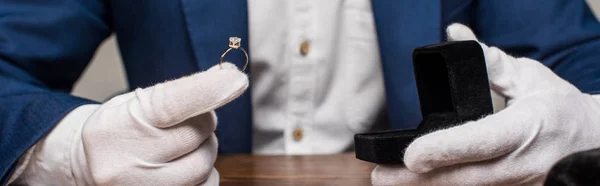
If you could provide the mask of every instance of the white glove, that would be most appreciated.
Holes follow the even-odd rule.
[[[206,71],[159,84],[118,96],[99,106],[82,106],[74,111],[84,112],[92,107],[92,114],[77,125],[78,131],[74,133],[69,151],[71,158],[63,157],[65,161],[69,161],[71,171],[63,171],[65,166],[48,172],[48,168],[55,165],[42,162],[31,161],[22,175],[15,183],[39,183],[44,173],[53,173],[62,171],[73,175],[66,175],[50,177],[44,181],[67,180],[59,184],[96,185],[218,185],[218,172],[213,168],[217,153],[217,140],[213,132],[216,128],[217,119],[213,110],[231,101],[241,95],[247,88],[249,84],[247,76],[230,63],[223,63],[223,70],[217,65]],[[48,142],[64,140],[52,132],[42,143],[38,143],[34,153],[40,155],[39,151],[49,151]],[[54,130],[64,128],[60,123]],[[41,159],[35,155],[32,159]]]
[[[372,184],[377,185],[541,185],[552,165],[562,158],[574,152],[600,147],[600,105],[597,98],[580,92],[577,88],[559,77],[542,64],[534,60],[525,58],[515,58],[506,54],[499,49],[481,44],[485,56],[491,88],[507,98],[507,108],[493,115],[455,127],[431,133],[418,138],[406,148],[404,159],[406,166],[377,166],[372,173]],[[454,24],[447,28],[449,40],[477,40],[472,31],[464,25]]]

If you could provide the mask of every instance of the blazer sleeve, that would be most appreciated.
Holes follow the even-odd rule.
[[[4,185],[12,173],[15,163],[22,154],[48,132],[65,115],[73,109],[83,104],[92,103],[91,101],[69,95],[71,88],[89,62],[98,46],[112,31],[107,21],[109,16],[103,0],[85,0],[81,1],[67,0],[2,0],[0,4],[0,172],[2,176],[0,185]]]
[[[536,0],[466,1],[452,1],[444,11],[449,15],[443,20],[446,26],[453,22],[461,22],[465,23],[473,28],[479,39],[490,45],[499,47],[513,56],[533,58],[543,63],[554,71],[558,75],[573,84],[584,92],[594,94],[600,93],[600,24],[584,0]]]

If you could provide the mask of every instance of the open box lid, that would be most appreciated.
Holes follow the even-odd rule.
[[[431,116],[436,116],[443,115],[447,117],[456,117],[461,120],[472,120],[480,118],[481,116],[493,113],[493,108],[485,61],[482,49],[476,41],[459,41],[425,46],[415,49],[413,53],[413,62],[415,78],[418,92],[422,116],[425,119]]]

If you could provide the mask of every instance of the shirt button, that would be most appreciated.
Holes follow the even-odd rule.
[[[303,130],[299,128],[298,128],[294,130],[293,133],[293,137],[294,141],[298,141],[302,140],[303,136]]]
[[[302,56],[306,56],[308,54],[310,47],[310,42],[308,41],[303,41],[301,44],[300,49],[300,53]]]

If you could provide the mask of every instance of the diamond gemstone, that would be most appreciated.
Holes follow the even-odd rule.
[[[240,47],[241,39],[242,38],[236,37],[230,37],[229,40],[229,45],[231,48],[235,48],[236,49]]]
[[[241,42],[241,38],[237,37],[230,37],[229,40],[230,42],[235,43],[240,43]]]

